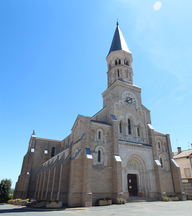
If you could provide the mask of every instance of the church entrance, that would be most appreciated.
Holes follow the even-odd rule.
[[[135,174],[128,174],[127,177],[128,186],[129,196],[137,196],[138,195],[137,186],[137,175]]]

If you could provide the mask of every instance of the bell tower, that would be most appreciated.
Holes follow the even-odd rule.
[[[128,48],[124,38],[119,27],[118,21],[117,24],[116,28],[108,56],[106,57],[108,69],[107,76],[108,74],[108,89],[116,80],[120,80],[133,85],[133,80],[132,61],[132,55],[129,49]]]

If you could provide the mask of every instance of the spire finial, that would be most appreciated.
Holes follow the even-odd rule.
[[[117,18],[117,27],[119,25],[118,20]]]

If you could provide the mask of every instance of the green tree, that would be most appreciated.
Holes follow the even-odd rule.
[[[1,179],[0,188],[0,202],[3,203],[8,201],[9,199],[9,195],[11,191],[11,183],[12,183],[10,179],[3,179],[2,181]]]

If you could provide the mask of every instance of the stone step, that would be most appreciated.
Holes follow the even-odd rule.
[[[182,187],[185,189],[192,189],[192,187],[190,186],[186,187]]]
[[[146,197],[131,196],[127,199],[127,202],[149,202],[156,201],[156,198]]]
[[[182,187],[192,187],[190,183],[181,184],[184,186]]]
[[[192,184],[190,183],[183,183],[183,185],[182,183],[183,187],[192,187]]]
[[[192,188],[183,188],[184,192],[185,190],[192,191]]]
[[[192,192],[190,191],[183,191],[186,193],[191,196],[192,196]]]
[[[192,188],[183,188],[184,191],[192,191]]]

